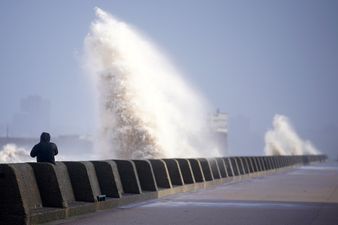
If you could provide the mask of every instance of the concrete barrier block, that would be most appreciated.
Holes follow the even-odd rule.
[[[284,163],[283,161],[285,167],[288,167],[289,165],[289,161],[288,157],[283,156],[285,157],[283,157],[284,161],[283,159]]]
[[[240,157],[240,159],[243,165],[243,168],[244,174],[249,174],[250,173],[248,159],[247,161],[247,157]]]
[[[310,161],[308,156],[304,156],[303,155],[302,160],[303,165],[307,165],[311,162]]]
[[[287,157],[288,162],[288,166],[290,166],[294,165],[298,163],[298,160],[295,158]]]
[[[264,158],[265,157],[258,157],[258,158],[263,169],[263,171],[267,171],[268,169],[266,166],[266,164]]]
[[[275,164],[277,169],[281,167],[280,164],[281,166],[281,158],[283,157],[279,156],[275,156],[277,157],[274,157]]]
[[[280,168],[283,168],[284,166],[284,158],[285,157],[281,156],[279,158],[279,164]]]
[[[165,164],[167,168],[172,185],[184,185],[184,182],[182,172],[178,162],[176,159],[172,159],[172,158],[170,159],[161,159]]]
[[[65,213],[64,209],[43,207],[43,206],[36,179],[32,167],[26,163],[19,163],[15,164],[0,164],[0,216],[2,224],[11,225],[23,224],[26,225],[45,222],[65,218]]]
[[[119,174],[124,193],[139,194],[143,193],[141,187],[137,174],[135,163],[129,160],[112,160],[116,163],[118,170]]]
[[[287,161],[286,157],[282,157],[282,167],[287,167]]]
[[[271,156],[269,158],[273,169],[277,169],[277,165],[275,159],[275,157]]]
[[[248,157],[240,157],[241,161],[242,159],[244,172],[246,174],[248,174],[250,173],[250,167],[248,159]]]
[[[230,177],[231,177],[235,176],[232,166],[230,159],[231,158],[223,158],[224,163],[226,171],[227,171],[227,175]]]
[[[215,159],[211,158],[212,159],[208,159],[212,174],[214,179],[220,179],[221,177],[217,162]]]
[[[106,195],[107,197],[116,198],[121,198],[123,190],[121,182],[116,163],[113,161],[90,161],[93,163],[95,170],[97,179],[99,183],[100,189],[102,194]]]
[[[275,169],[279,169],[280,168],[279,165],[279,156],[276,156],[272,158],[274,166],[275,166]]]
[[[0,206],[0,218],[6,219],[3,221],[7,221],[8,216],[18,216],[18,225],[20,220],[23,224],[29,222],[29,218],[27,220],[26,215],[29,217],[30,211],[33,209],[40,208],[42,207],[42,203],[40,195],[38,189],[37,184],[32,168],[27,164],[0,164],[0,193],[1,197]]]
[[[52,207],[58,207],[63,208],[68,207],[68,201],[75,201],[72,188],[71,186],[69,176],[65,177],[63,173],[57,173],[57,170],[62,170],[62,166],[66,167],[62,163],[58,163],[58,166],[50,163],[29,163],[33,169],[37,182],[42,201],[43,206]],[[68,186],[66,181],[69,181]],[[65,196],[61,195],[64,194]],[[68,173],[65,174],[68,175]]]
[[[171,180],[169,174],[168,170],[164,161],[159,159],[149,159],[153,169],[156,181],[157,184],[159,188],[172,188]]]
[[[278,169],[277,162],[276,161],[276,157],[270,156],[270,158],[273,169]]]
[[[288,162],[287,157],[283,156],[282,159],[282,163],[283,167],[287,167],[288,166]]]
[[[143,191],[158,191],[158,189],[155,177],[151,164],[148,160],[133,160],[134,164],[135,164],[138,176],[142,190]]]
[[[257,162],[259,170],[260,171],[264,171],[265,169],[262,161],[260,157],[256,157]]]
[[[195,181],[192,170],[191,166],[188,160],[186,159],[176,159],[179,165],[181,173],[182,173],[183,179],[185,184],[190,184],[195,183]]]
[[[252,159],[252,157],[247,157],[249,172],[250,173],[254,173],[255,171],[254,172],[254,167]]]
[[[257,157],[252,157],[253,167],[254,165],[254,171],[256,172],[260,172],[261,171],[259,163]]]
[[[271,157],[272,162],[274,167],[274,169],[278,169],[279,168],[278,163],[278,156],[274,157]]]
[[[43,205],[51,207],[60,207],[64,208],[66,213],[66,217],[83,214],[85,213],[94,212],[96,209],[95,204],[77,201],[76,202],[75,198],[67,168],[62,162],[56,162],[55,165],[48,163],[30,163],[33,169],[37,180],[38,186],[42,199]]]
[[[294,157],[296,158],[287,157],[288,159],[288,165],[291,166],[295,165],[299,163],[298,158]]]
[[[205,180],[206,181],[210,181],[214,180],[210,165],[208,160],[204,158],[200,158],[197,160],[199,160],[202,170]]]
[[[232,169],[233,167],[234,176],[239,176],[241,175],[239,170],[239,166],[237,161],[235,157],[231,157],[229,158],[231,165]]]
[[[244,175],[244,172],[243,169],[244,171],[242,161],[237,157],[235,157],[235,163],[237,164],[238,172],[239,176]]]
[[[261,157],[266,171],[270,170],[271,169],[269,163],[268,165],[267,157],[265,156],[263,156]]]
[[[226,172],[225,164],[223,158],[215,158],[217,163],[218,169],[219,167],[220,175],[223,179],[224,178],[228,177],[227,170]]]
[[[71,182],[75,197],[76,201],[93,202],[97,202],[97,196],[102,194],[100,188],[98,180],[96,176],[95,168],[91,162],[87,162],[83,161],[84,162],[64,162],[67,168]]]
[[[275,169],[273,163],[271,156],[269,156],[265,157],[267,158],[268,166],[270,169],[271,170]]]
[[[289,165],[289,161],[288,157],[283,156],[285,157],[283,157],[284,161],[283,159],[284,163],[283,161],[285,167],[288,167]]]
[[[248,165],[249,169],[249,173],[254,173],[255,171],[254,165],[252,159],[252,157],[248,157],[246,158],[249,166]]]
[[[291,166],[294,162],[290,157],[285,157],[286,162],[287,166]]]
[[[268,159],[264,156],[261,157],[261,158],[265,171],[266,171],[270,170],[267,160]]]
[[[195,182],[196,182],[200,183],[205,182],[204,174],[203,173],[200,162],[198,161],[200,160],[194,159],[188,159],[189,162],[192,170]]]
[[[244,164],[240,157],[235,157],[235,161],[237,162],[238,170],[239,168],[239,173],[240,175],[244,175],[245,174],[244,165]]]
[[[172,185],[180,185],[178,186],[184,185],[184,183],[182,171],[177,160],[175,159],[162,159],[165,163],[167,167],[169,174],[169,176],[171,180]]]

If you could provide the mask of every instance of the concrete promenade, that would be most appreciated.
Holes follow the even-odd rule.
[[[183,224],[206,225],[220,224],[225,225],[328,225],[338,225],[338,162],[333,163],[318,163],[292,169],[266,176],[237,180],[207,189],[173,195],[154,200],[129,205],[72,218],[67,220],[53,222],[47,224],[80,225],[167,225]]]

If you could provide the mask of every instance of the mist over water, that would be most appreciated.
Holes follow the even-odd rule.
[[[268,155],[297,155],[316,154],[321,153],[312,145],[310,141],[301,139],[292,126],[289,120],[286,116],[280,115],[275,115],[273,119],[273,129],[269,130],[265,135],[265,153]]]
[[[182,77],[155,45],[125,22],[120,21],[101,9],[96,8],[96,19],[91,25],[90,32],[85,40],[85,51],[86,67],[97,89],[96,95],[98,111],[98,139],[97,153],[106,158],[131,158],[182,157],[219,156],[220,154],[211,136],[208,121],[208,115],[211,111],[206,101],[184,81]]]
[[[19,145],[13,143],[9,143],[2,146],[0,146],[0,163],[12,163],[31,162],[35,162],[37,158],[33,158],[30,156],[30,152],[33,146],[32,147],[28,147],[18,146]],[[59,150],[59,154],[54,157],[58,161],[71,161],[90,160],[94,160],[98,158],[97,156],[96,156],[90,152],[86,151],[81,151],[81,154],[77,153],[74,148],[64,148],[65,146],[62,147],[58,146]]]

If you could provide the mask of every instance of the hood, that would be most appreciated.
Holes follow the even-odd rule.
[[[40,137],[40,142],[50,142],[50,134],[46,132],[43,132]]]

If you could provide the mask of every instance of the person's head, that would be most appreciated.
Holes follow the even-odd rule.
[[[43,132],[40,137],[40,142],[50,142],[50,134],[46,132]]]

